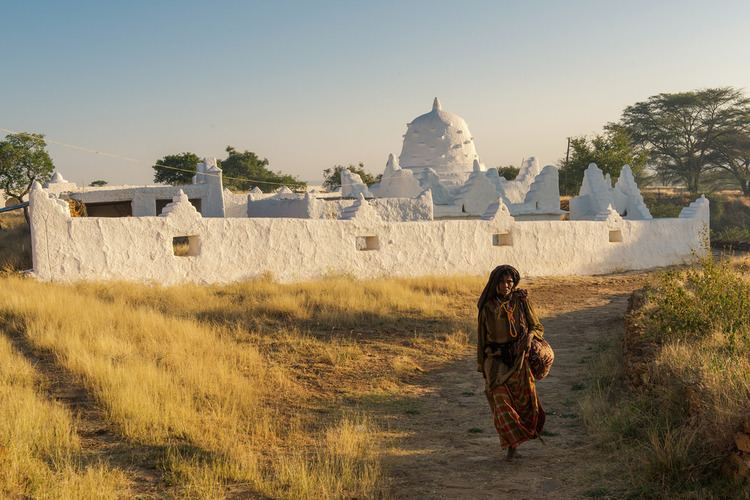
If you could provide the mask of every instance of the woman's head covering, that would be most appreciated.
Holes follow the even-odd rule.
[[[478,309],[481,311],[485,303],[497,297],[497,286],[502,276],[510,275],[514,283],[514,289],[517,287],[520,281],[520,273],[513,266],[507,265],[502,265],[495,268],[491,273],[487,283],[481,295],[477,304]]]

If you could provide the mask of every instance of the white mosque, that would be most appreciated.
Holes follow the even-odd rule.
[[[474,139],[465,120],[461,117],[443,109],[439,100],[435,97],[431,111],[417,117],[407,124],[407,130],[403,137],[403,146],[398,161],[390,154],[380,183],[367,187],[356,174],[344,173],[342,177],[342,197],[356,197],[361,193],[368,198],[414,198],[427,190],[431,191],[436,217],[454,217],[481,216],[499,197],[508,206],[512,214],[523,219],[560,219],[564,213],[559,206],[559,188],[557,167],[551,165],[542,169],[533,156],[524,162],[516,179],[510,181],[499,175],[496,168],[487,169],[480,161]]]
[[[464,119],[457,115],[443,110],[438,98],[435,97],[431,111],[419,116],[407,125],[407,131],[403,138],[403,147],[399,159],[400,166],[410,170],[417,176],[423,175],[429,168],[436,174],[443,185],[453,187],[463,185],[473,170],[473,162],[479,159],[476,149],[474,139]]]
[[[84,203],[89,216],[155,216],[181,189],[204,216],[213,217],[340,218],[346,215],[346,210],[361,196],[369,200],[385,221],[493,217],[501,203],[516,220],[561,220],[567,213],[560,208],[558,169],[552,164],[542,168],[533,156],[524,161],[516,178],[508,181],[494,168],[486,168],[480,161],[474,139],[465,120],[456,114],[444,110],[436,97],[431,110],[408,123],[399,159],[390,154],[380,182],[368,187],[357,174],[344,170],[341,175],[341,193],[331,196],[326,193],[294,193],[284,186],[275,193],[260,193],[257,189],[248,193],[233,193],[222,188],[221,172],[214,159],[207,159],[198,166],[198,172],[190,184],[179,186],[109,186],[80,189],[57,172],[46,186],[49,191]],[[573,220],[596,220],[607,217],[611,207],[624,219],[651,219],[629,167],[625,164],[616,185],[593,164],[586,170],[579,195],[571,200],[569,218]]]

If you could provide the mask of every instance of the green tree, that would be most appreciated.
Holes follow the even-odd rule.
[[[21,132],[16,134],[8,134],[3,141],[0,141],[0,188],[8,195],[21,201],[29,192],[35,181],[44,182],[49,180],[54,170],[54,164],[46,149],[46,143],[42,134]],[[24,208],[24,217],[29,223],[28,208]]]
[[[717,152],[723,140],[741,130],[743,118],[747,114],[750,101],[741,91],[730,87],[724,87],[677,93],[664,93],[652,96],[625,109],[620,123],[630,134],[635,143],[647,149],[658,173],[664,178],[683,182],[691,193],[697,194],[701,188],[701,179],[706,172],[716,168]]]
[[[154,182],[173,185],[177,185],[190,184],[195,173],[198,164],[201,160],[196,154],[189,152],[185,152],[177,154],[167,155],[156,161],[152,167],[154,170]]]
[[[306,188],[306,183],[299,180],[294,176],[273,171],[268,168],[269,162],[266,158],[261,159],[253,152],[247,151],[239,152],[230,146],[226,146],[228,157],[219,164],[223,170],[224,186],[239,191],[247,191],[255,187],[265,192],[271,192],[283,185],[293,189]]]
[[[108,181],[99,179],[100,180],[95,180],[90,183],[89,186],[94,187],[99,187],[104,186],[108,184]]]
[[[520,172],[520,168],[516,167],[512,165],[508,165],[506,166],[501,166],[497,168],[499,175],[503,177],[507,180],[514,180]]]
[[[744,119],[741,128],[732,133],[722,137],[720,140],[714,156],[714,163],[718,170],[729,176],[740,188],[745,196],[750,196],[750,111]]]
[[[324,169],[323,173],[324,177],[323,186],[330,191],[333,191],[341,186],[341,173],[345,168],[351,172],[359,175],[363,182],[368,186],[379,181],[382,176],[378,176],[376,177],[364,170],[364,162],[359,162],[357,166],[351,164],[345,167],[342,165],[336,165],[331,168]]]
[[[643,148],[634,147],[629,135],[622,127],[615,125],[605,126],[605,132],[592,137],[582,136],[570,138],[570,156],[568,162],[560,160],[560,184],[561,194],[574,195],[578,193],[583,180],[584,172],[590,163],[596,163],[605,175],[609,174],[614,182],[618,178],[622,167],[626,164],[630,165],[637,183],[642,186],[648,182],[647,166],[648,154]]]

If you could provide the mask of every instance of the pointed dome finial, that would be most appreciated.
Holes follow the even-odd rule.
[[[433,103],[433,111],[436,110],[440,110],[442,109],[441,106],[439,99],[436,97],[435,96]]]
[[[479,159],[474,159],[473,162],[473,171],[476,172],[481,172],[481,166],[479,161],[477,160]]]
[[[401,169],[393,154],[389,154],[389,155],[384,174],[387,176],[392,174]]]

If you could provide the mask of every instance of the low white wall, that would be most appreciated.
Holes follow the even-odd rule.
[[[247,201],[247,215],[252,218],[291,218],[314,219],[338,219],[344,209],[350,207],[355,203],[355,199],[318,199],[311,195],[297,195],[293,197],[279,198],[275,196],[260,198],[250,197]],[[433,220],[433,201],[428,191],[416,198],[377,198],[369,201],[372,206],[385,221],[395,222],[400,221]]]
[[[224,205],[224,211],[225,217],[236,218],[248,217],[248,193],[234,193],[227,189],[225,189],[223,193]]]
[[[550,221],[516,222],[509,215],[487,220],[388,222],[371,218],[350,220],[202,218],[186,200],[164,217],[102,218],[71,218],[64,203],[37,187],[31,195],[33,273],[40,279],[58,281],[123,279],[171,284],[183,282],[220,283],[248,279],[269,273],[282,282],[316,278],[333,273],[347,273],[357,277],[439,275],[462,274],[485,275],[497,264],[507,263],[516,266],[524,276],[587,275],[649,268],[686,262],[703,253],[708,217],[707,201],[687,217],[646,221],[625,221],[615,218],[602,221]],[[183,257],[173,255],[172,239],[177,236],[198,237],[199,255]],[[622,242],[609,242],[615,230]]]

